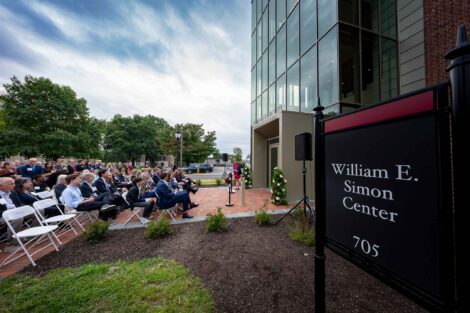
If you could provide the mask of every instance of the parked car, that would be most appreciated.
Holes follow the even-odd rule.
[[[187,167],[186,169],[186,173],[190,174],[195,173],[197,173],[199,169],[199,173],[204,173],[213,172],[213,168],[210,164],[202,163],[194,163]]]

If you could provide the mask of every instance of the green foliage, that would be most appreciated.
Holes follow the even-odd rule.
[[[280,168],[276,167],[275,167],[272,174],[272,180],[271,187],[272,191],[271,198],[271,202],[276,205],[283,205],[287,204],[287,198],[286,193],[287,193],[286,189],[287,181],[284,177],[282,172]]]
[[[198,278],[190,274],[188,270],[176,261],[159,258],[141,260],[131,263],[121,261],[108,264],[90,264],[75,268],[65,268],[52,271],[43,276],[31,276],[24,274],[17,274],[0,281],[0,312],[123,312],[215,312],[215,305],[210,293],[204,286]]]
[[[103,238],[104,238],[109,227],[109,223],[105,221],[100,220],[92,223],[87,226],[83,234],[82,234],[85,239],[86,240],[92,243],[94,243]]]
[[[171,225],[169,220],[164,218],[158,219],[160,220],[150,222],[147,226],[146,230],[145,231],[145,237],[150,238],[159,238],[172,233]]]
[[[207,214],[207,230],[210,232],[222,232],[227,230],[227,220],[225,216],[222,212],[222,208],[219,207],[216,214],[210,214],[212,213]]]
[[[220,179],[216,179],[215,182],[216,180],[216,185],[219,186],[222,184],[222,180]]]
[[[307,246],[315,246],[315,233],[313,227],[313,225],[309,223],[308,219],[302,216],[295,221],[294,226],[290,228],[289,233],[289,237],[293,240]]]
[[[233,148],[233,154],[234,152],[233,159],[236,160],[238,162],[242,162],[242,149],[238,147],[234,147],[236,148]]]
[[[11,78],[11,84],[3,84],[6,93],[0,96],[0,121],[0,155],[9,155],[20,154],[28,157],[42,155],[48,158],[56,158],[60,156],[91,157],[96,155],[102,143],[101,127],[104,122],[90,117],[85,99],[77,97],[76,93],[68,86],[61,86],[44,77],[37,78],[30,76],[26,76],[23,82],[15,77]]]
[[[149,115],[145,116],[135,115],[132,117],[124,117],[118,114],[113,117],[113,119],[107,125],[105,133],[105,142],[104,147],[107,151],[106,160],[130,160],[134,161],[138,159],[143,155],[149,158],[151,162],[159,159],[162,154],[167,154],[168,150],[165,145],[166,142],[170,141],[173,136],[173,129],[164,119]]]
[[[194,182],[198,185],[196,186],[201,186],[202,184],[201,180],[199,179],[198,179]]]
[[[259,211],[256,211],[255,214],[255,220],[256,224],[261,225],[270,225],[271,223],[271,214],[263,210]]]
[[[209,131],[207,132],[203,129],[202,124],[193,124],[190,123],[186,124],[177,124],[173,129],[182,131],[183,149],[183,161],[185,164],[196,163],[200,163],[205,161],[209,155],[217,153],[216,144],[216,135],[215,131]],[[168,142],[169,147],[175,156],[176,154],[176,140],[174,134]]]
[[[252,187],[252,176],[250,167],[245,163],[242,169],[242,174],[245,178],[245,188],[247,189],[251,189]]]

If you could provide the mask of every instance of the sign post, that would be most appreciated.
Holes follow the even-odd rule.
[[[315,249],[315,312],[322,313],[326,311],[325,298],[325,256],[324,252],[325,238],[325,218],[324,195],[323,187],[324,183],[323,179],[324,175],[324,155],[323,128],[323,124],[321,121],[323,118],[323,108],[321,105],[319,97],[318,99],[317,105],[314,109],[315,113],[314,122],[314,133],[315,161],[314,165],[315,169],[315,231],[316,238]]]
[[[451,81],[452,101],[452,117],[453,155],[453,164],[455,169],[454,174],[455,227],[456,239],[456,260],[457,294],[457,309],[461,312],[470,312],[470,301],[467,292],[468,292],[470,276],[468,266],[469,268],[470,259],[468,251],[470,244],[470,234],[468,225],[469,217],[468,209],[470,205],[468,195],[468,187],[466,187],[466,182],[470,176],[470,168],[469,164],[470,156],[468,145],[470,141],[469,137],[470,131],[469,123],[470,117],[470,90],[469,86],[470,80],[470,44],[468,40],[465,26],[461,26],[458,31],[456,47],[446,55],[446,59],[450,59],[450,64],[447,70]]]

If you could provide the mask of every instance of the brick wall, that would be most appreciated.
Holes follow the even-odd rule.
[[[468,35],[470,36],[470,0],[424,0],[423,6],[424,12],[425,57],[425,73],[427,86],[435,84],[448,79],[446,71],[449,62],[444,59],[444,55],[451,49],[455,47],[457,30],[458,26],[463,24],[466,26]]]

